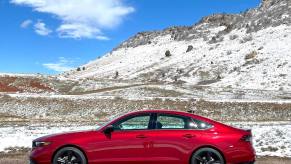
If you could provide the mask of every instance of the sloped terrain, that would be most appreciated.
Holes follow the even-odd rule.
[[[162,31],[146,32],[140,33],[121,44],[121,45],[101,58],[84,65],[85,70],[68,72],[62,75],[70,79],[91,78],[96,78],[132,80],[151,82],[165,82],[186,83],[192,85],[206,85],[218,87],[225,87],[247,89],[291,90],[291,73],[288,71],[291,67],[291,58],[289,54],[291,47],[291,35],[289,35],[291,31],[290,2],[287,0],[267,0],[262,3],[260,7],[249,10],[241,14],[231,15],[226,15],[220,14],[203,18],[199,23],[189,27],[174,27],[166,29]]]

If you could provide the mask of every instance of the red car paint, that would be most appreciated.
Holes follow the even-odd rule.
[[[196,115],[184,112],[161,110],[143,111],[133,112],[117,118],[97,130],[59,134],[42,137],[34,141],[50,142],[51,144],[33,149],[30,156],[31,161],[38,164],[50,164],[55,153],[61,148],[68,146],[72,146],[80,149],[85,155],[89,164],[167,164],[189,164],[193,153],[200,148],[205,147],[213,148],[219,151],[223,156],[227,164],[233,164],[250,163],[255,161],[255,153],[251,142],[242,141],[243,136],[251,136],[251,132],[246,130],[239,129]],[[139,116],[146,114],[166,114],[186,117],[205,122],[212,127],[205,129],[161,129],[131,130],[127,130],[113,131],[110,136],[104,134],[104,130],[109,126],[129,117]]]

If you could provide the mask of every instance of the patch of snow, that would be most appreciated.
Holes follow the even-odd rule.
[[[258,156],[268,156],[287,157],[291,157],[291,122],[242,122],[231,122],[230,124],[237,127],[248,129],[252,129],[253,137],[253,144],[255,148],[256,152]],[[64,132],[91,129],[96,129],[98,126],[78,125],[42,125],[30,125],[28,126],[16,126],[0,127],[0,138],[1,136],[0,145],[0,152],[7,151],[8,148],[15,147],[23,147],[30,148],[32,140],[39,137],[46,135]]]
[[[0,127],[0,139],[1,137],[0,144],[0,152],[5,152],[7,148],[16,147],[20,147],[31,148],[32,143],[32,139],[33,140],[40,137],[51,134],[67,132],[71,131],[86,130],[97,128],[98,127],[90,126],[86,126],[66,125],[57,125],[53,126],[45,125],[36,125],[24,126],[20,126],[14,125],[16,126]]]
[[[291,158],[291,122],[287,123],[277,124],[279,123],[270,123],[264,122],[266,123],[234,123],[233,125],[241,128],[248,129],[252,129],[253,139],[253,144],[255,148],[257,156],[266,156],[287,157]]]

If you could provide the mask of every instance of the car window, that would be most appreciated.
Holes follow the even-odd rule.
[[[149,125],[150,117],[150,115],[140,115],[138,116],[130,117],[123,119],[125,120],[120,121],[116,124],[114,125],[114,129],[117,130],[143,130],[148,129]]]
[[[203,121],[198,120],[194,119],[193,118],[191,122],[190,120],[189,127],[191,129],[196,129],[200,130],[212,128],[212,125]]]
[[[169,115],[158,115],[156,125],[156,129],[185,129],[187,128],[186,124],[187,120],[186,118],[177,116]]]

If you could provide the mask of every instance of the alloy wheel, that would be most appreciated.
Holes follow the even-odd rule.
[[[220,153],[217,151],[213,149],[209,148],[199,149],[193,156],[192,159],[192,164],[224,164],[224,160]]]
[[[79,150],[75,148],[73,148],[67,147],[69,148],[60,149],[62,150],[58,151],[53,160],[53,164],[86,164],[86,159],[82,152]]]

